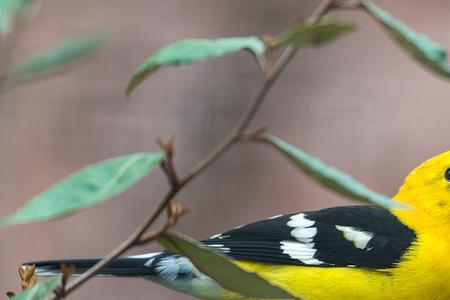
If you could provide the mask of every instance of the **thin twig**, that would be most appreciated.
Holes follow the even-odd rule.
[[[72,292],[87,281],[104,268],[108,266],[111,262],[120,256],[128,250],[139,243],[139,239],[146,231],[156,220],[158,216],[162,213],[166,206],[173,198],[176,194],[177,190],[172,188],[169,191],[161,202],[155,210],[149,215],[146,218],[138,228],[123,242],[116,248],[92,267],[67,285],[65,295],[66,296]],[[51,300],[63,299],[56,295]]]
[[[143,234],[139,239],[138,244],[145,244],[154,240],[173,227],[177,224],[180,218],[186,214],[188,210],[184,208],[178,203],[170,203],[168,206],[168,215],[167,219],[164,224],[160,227],[150,232]]]
[[[167,174],[171,188],[155,209],[149,214],[138,228],[121,244],[96,264],[87,271],[68,284],[65,290],[65,297],[79,287],[121,255],[134,246],[153,240],[162,233],[174,225],[182,214],[177,208],[177,210],[180,214],[174,219],[173,215],[167,219],[162,227],[146,234],[147,229],[153,224],[181,189],[220,157],[226,150],[239,141],[256,114],[274,84],[297,52],[298,48],[291,46],[286,48],[276,61],[270,73],[268,73],[260,90],[256,97],[246,111],[227,135],[201,160],[182,178],[175,181],[170,179],[170,173]],[[319,6],[310,17],[318,17],[328,12],[331,6],[331,2],[327,0],[322,2]],[[165,172],[169,172],[168,168],[173,168],[172,162],[170,166],[165,165]],[[58,295],[51,299],[53,300],[62,299]]]
[[[61,283],[58,288],[54,291],[55,295],[57,295],[62,298],[64,298],[66,294],[66,286],[69,278],[73,273],[75,270],[76,266],[74,265],[67,265],[64,263],[62,264],[61,265],[61,272],[62,274]]]
[[[266,64],[265,57],[263,55],[255,54],[254,52],[250,51],[249,51],[253,57],[256,63],[256,64],[263,75],[265,73],[265,69],[264,69]]]
[[[267,132],[268,131],[268,127],[266,126],[263,126],[252,129],[246,130],[240,137],[240,141],[252,141],[259,138],[260,137],[264,136]]]
[[[158,138],[156,141],[157,143],[164,152],[165,154],[165,158],[161,163],[161,167],[165,174],[168,180],[172,187],[174,187],[178,185],[179,184],[179,180],[178,175],[173,162],[174,153],[175,153],[174,147],[175,143],[175,137],[173,136],[166,142],[165,142]]]

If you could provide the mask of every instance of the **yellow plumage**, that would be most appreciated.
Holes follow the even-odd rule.
[[[394,199],[410,205],[411,209],[396,209],[391,211],[405,224],[416,232],[417,239],[404,255],[395,268],[380,270],[357,268],[326,268],[306,266],[287,266],[238,261],[239,265],[256,273],[293,294],[306,300],[323,300],[327,299],[342,300],[361,299],[365,300],[380,299],[407,299],[411,300],[440,299],[450,299],[450,218],[450,184],[443,175],[450,166],[450,151],[426,161],[410,173]],[[222,290],[219,299],[252,299]]]

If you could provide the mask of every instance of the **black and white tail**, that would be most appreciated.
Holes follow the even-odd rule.
[[[140,277],[157,276],[158,274],[154,268],[158,268],[157,263],[165,258],[175,256],[169,253],[159,252],[157,253],[153,253],[130,256],[123,258],[119,258],[115,260],[107,267],[99,272],[96,276],[134,277]],[[66,259],[29,262],[22,264],[24,266],[28,266],[35,265],[37,275],[43,277],[55,276],[61,274],[61,265],[74,266],[75,268],[73,275],[80,275],[96,264],[101,259],[96,258],[92,259]]]
[[[100,271],[96,276],[109,277],[134,277],[143,278],[165,286],[171,289],[199,298],[216,299],[219,292],[220,286],[216,282],[207,276],[199,272],[186,257],[164,252],[147,254],[131,256],[114,260],[108,267]],[[31,262],[22,264],[22,266],[36,265],[36,274],[41,277],[46,277],[61,275],[61,264],[76,266],[73,276],[80,275],[97,263],[100,259],[68,259],[66,260],[55,260]]]
[[[152,264],[157,257],[166,256],[169,254],[163,253],[150,253],[150,254],[131,256],[114,260],[108,267],[100,271],[96,276],[134,277],[144,277],[157,275]],[[97,263],[101,259],[68,259],[66,260],[54,260],[31,262],[25,263],[21,265],[35,265],[37,275],[43,277],[55,276],[61,274],[61,265],[64,264],[68,266],[76,266],[73,275],[80,275]]]

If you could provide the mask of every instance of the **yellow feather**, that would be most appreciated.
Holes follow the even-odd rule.
[[[364,300],[381,299],[389,300],[400,299],[416,300],[435,299],[450,299],[450,262],[448,258],[450,254],[450,184],[444,177],[445,172],[450,166],[450,150],[425,162],[410,173],[394,199],[412,205],[411,209],[397,209],[392,211],[401,221],[416,232],[417,239],[413,246],[409,249],[395,268],[382,270],[378,270],[358,268],[326,268],[306,266],[280,265],[265,264],[245,261],[236,261],[240,266],[248,270],[254,271],[271,282],[285,289],[294,295],[306,300],[345,300],[360,299]],[[228,291],[222,290],[217,299],[251,299]]]

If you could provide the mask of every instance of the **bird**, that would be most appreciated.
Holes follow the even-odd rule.
[[[450,195],[450,150],[425,161],[408,174],[398,192],[392,199],[407,205],[389,209],[368,205],[348,205],[275,216],[226,231],[201,241],[206,247],[224,254],[245,270],[251,271],[294,296],[305,300],[400,299],[450,299]],[[165,251],[119,258],[97,275],[102,276],[135,277],[147,279],[173,290],[202,299],[255,299],[223,288],[213,279],[197,270],[187,257]],[[75,275],[83,272],[96,263],[99,259],[69,259],[31,262],[23,265],[36,265],[38,276],[54,276],[59,274],[61,263],[76,266]]]

